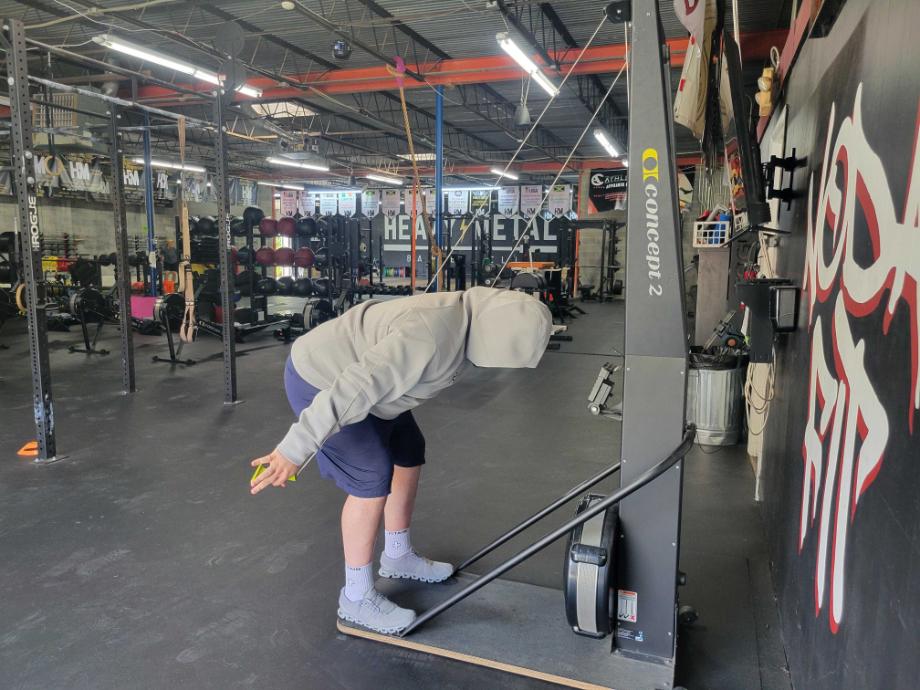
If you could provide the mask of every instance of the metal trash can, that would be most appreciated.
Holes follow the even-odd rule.
[[[699,352],[689,354],[690,367],[688,373],[687,411],[688,421],[697,425],[696,442],[702,445],[723,446],[738,444],[742,430],[744,365],[738,356],[712,355]]]

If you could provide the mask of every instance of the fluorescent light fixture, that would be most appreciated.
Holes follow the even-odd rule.
[[[594,138],[601,144],[608,154],[613,158],[617,158],[621,155],[602,129],[594,129]]]
[[[558,95],[559,91],[558,87],[544,75],[538,66],[521,49],[514,41],[507,32],[501,32],[495,36],[501,48],[513,58],[523,70],[527,72],[548,95],[552,98]]]
[[[280,101],[282,102],[258,103],[254,103],[250,105],[259,115],[276,118],[287,118],[308,117],[317,114],[308,108],[298,103],[291,101]]]
[[[301,186],[283,183],[277,183],[266,181],[258,181],[257,184],[263,186],[281,189],[301,191],[305,189]]]
[[[628,157],[624,157],[620,162],[622,163],[624,167],[628,168],[629,166],[629,162]]]
[[[206,173],[206,168],[199,166],[186,164],[184,165],[179,163],[159,160],[155,159],[151,159],[151,167],[182,170],[191,172]],[[137,164],[144,165],[145,162],[143,157],[130,158],[132,162]]]
[[[436,160],[436,153],[415,153],[415,161],[431,161]],[[407,153],[405,154],[397,154],[397,158],[398,157],[405,160],[411,160],[411,155]]]
[[[372,174],[366,174],[364,177],[368,179],[384,183],[398,185],[403,185],[404,181],[399,178],[378,174],[370,173]]]
[[[313,170],[324,172],[329,172],[329,168],[327,164],[316,162],[318,163],[311,163],[275,157],[267,157],[267,162],[277,165],[285,166],[304,169]]]
[[[490,169],[491,173],[496,175],[500,177],[505,177],[515,181],[519,179],[518,175],[509,171],[504,171],[498,168],[494,167]]]
[[[215,73],[201,69],[182,61],[173,59],[169,57],[107,34],[102,34],[91,38],[94,42],[105,47],[178,72],[189,75],[197,79],[216,85],[220,84],[220,77]],[[237,87],[236,91],[248,97],[259,98],[262,94],[261,90],[244,85]]]

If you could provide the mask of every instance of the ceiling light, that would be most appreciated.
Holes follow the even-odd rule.
[[[621,161],[624,167],[628,168],[629,166],[629,161],[627,157],[624,157]]]
[[[289,0],[284,0],[280,3],[282,8],[283,9],[287,10],[291,10],[295,9],[295,3]]]
[[[313,116],[317,113],[298,103],[291,101],[280,101],[282,102],[260,103],[254,103],[250,105],[257,113],[263,116],[278,118],[285,118],[308,117]]]
[[[189,75],[196,79],[217,85],[222,81],[216,73],[198,68],[182,61],[173,59],[161,54],[122,40],[107,34],[102,34],[91,38],[94,42],[105,47],[178,72]],[[261,90],[244,85],[237,86],[236,91],[248,97],[259,98],[262,94]]]
[[[436,153],[415,153],[415,161],[431,161],[436,159]],[[405,160],[411,160],[412,156],[409,154],[397,154],[397,158],[398,157]]]
[[[621,155],[602,129],[594,129],[594,136],[596,139],[603,147],[611,158],[617,158]]]
[[[151,167],[182,170],[190,172],[206,173],[206,168],[199,166],[186,164],[182,164],[173,162],[151,159],[150,163]],[[144,158],[140,157],[131,158],[131,162],[142,165],[146,164]]]
[[[501,48],[513,58],[523,70],[529,74],[548,94],[552,98],[559,94],[559,89],[544,75],[540,69],[520,48],[514,41],[507,32],[501,32],[495,36]]]
[[[509,171],[504,171],[498,168],[493,167],[490,170],[491,173],[496,175],[500,177],[506,177],[512,180],[517,180],[519,179],[518,175]]]
[[[402,179],[378,174],[367,174],[364,176],[368,179],[388,184],[403,185],[404,181]]]
[[[304,191],[304,188],[301,186],[283,183],[278,183],[266,181],[258,181],[257,184],[263,186],[269,187],[289,190]]]
[[[267,162],[277,165],[287,166],[304,169],[315,170],[323,172],[329,172],[329,168],[327,164],[318,162],[312,163],[297,161],[275,157],[267,157]]]

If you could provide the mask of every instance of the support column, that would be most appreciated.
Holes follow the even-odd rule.
[[[144,129],[143,134],[143,142],[145,193],[145,204],[147,224],[147,246],[148,256],[156,250],[156,240],[155,229],[153,171],[151,160],[150,124],[149,113],[145,110],[143,114]],[[157,286],[158,280],[157,267],[154,265],[149,267],[150,283],[150,296],[157,296]]]
[[[224,404],[232,404],[237,402],[237,386],[235,352],[235,335],[232,294],[234,282],[231,272],[231,253],[232,236],[230,225],[229,181],[227,171],[227,153],[222,96],[218,89],[215,96],[214,106],[215,138],[216,142],[215,151],[216,160],[214,186],[217,197],[219,237],[219,262],[222,317],[222,333],[224,376]]]
[[[14,228],[22,262],[26,304],[32,385],[33,409],[38,449],[36,461],[40,463],[56,461],[55,427],[47,333],[46,305],[43,291],[38,289],[43,278],[41,258],[42,233],[39,222],[32,133],[32,117],[29,94],[26,48],[24,26],[19,20],[7,18],[2,20],[2,42],[5,47],[11,117],[11,155],[14,189],[17,206]]]
[[[110,126],[109,130],[110,146],[111,182],[110,191],[112,198],[116,247],[116,283],[119,306],[119,317],[121,329],[121,349],[123,389],[126,394],[136,392],[133,337],[131,310],[131,275],[128,260],[128,246],[126,212],[124,201],[124,187],[122,157],[119,139],[118,123],[120,116],[117,106],[109,105],[110,115]]]
[[[435,223],[436,228],[435,233],[436,243],[439,249],[443,246],[442,234],[443,222],[443,118],[443,86],[438,86],[434,88],[436,93],[435,124]],[[444,267],[440,263],[440,258],[437,258],[436,279],[434,283],[434,291],[441,289],[440,281]]]

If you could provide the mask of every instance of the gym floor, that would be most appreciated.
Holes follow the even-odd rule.
[[[33,436],[26,338],[9,323],[0,332],[0,375],[0,593],[0,663],[7,688],[471,688],[550,687],[532,680],[342,636],[335,631],[335,604],[340,582],[339,491],[309,467],[297,483],[253,497],[248,494],[249,460],[270,450],[292,421],[280,381],[288,347],[265,334],[237,347],[241,405],[223,407],[220,341],[205,336],[186,350],[199,364],[175,368],[149,360],[166,349],[163,338],[135,336],[139,393],[122,396],[116,328],[107,328],[108,358],[66,353],[80,333],[50,333],[59,450],[68,457],[50,466],[35,466],[14,452]],[[538,370],[511,371],[477,370],[416,413],[429,444],[413,532],[413,542],[425,555],[457,562],[504,529],[613,460],[619,443],[619,424],[589,416],[585,398],[600,366],[622,351],[623,307],[619,304],[585,304],[588,314],[572,324],[573,341],[547,354]],[[699,611],[700,619],[680,633],[677,681],[691,689],[790,688],[758,506],[752,501],[753,477],[742,446],[711,453],[695,448],[686,460],[681,562],[689,580],[680,597]],[[559,543],[511,572],[511,578],[557,588],[560,584],[563,545]],[[480,573],[501,559],[503,550],[471,569]],[[571,515],[574,505],[549,521],[554,525]],[[558,619],[565,624],[561,593]]]

